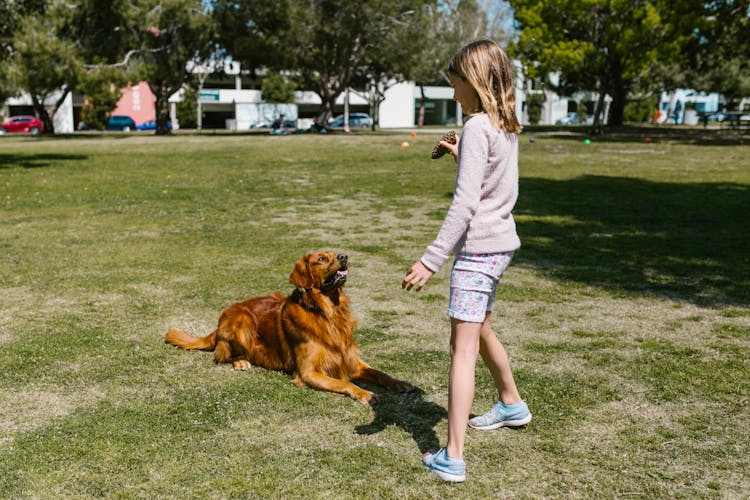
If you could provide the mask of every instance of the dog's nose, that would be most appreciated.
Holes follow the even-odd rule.
[[[339,261],[342,266],[344,266],[347,264],[348,258],[346,254],[338,254],[337,256],[337,260]]]

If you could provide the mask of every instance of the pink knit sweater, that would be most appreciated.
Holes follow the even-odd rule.
[[[439,271],[453,252],[472,253],[496,253],[516,250],[521,246],[512,213],[518,194],[518,142],[517,135],[494,129],[487,115],[483,113],[473,116],[465,123],[458,147],[457,176],[455,182],[453,199],[437,238],[426,250],[420,261],[433,272]]]

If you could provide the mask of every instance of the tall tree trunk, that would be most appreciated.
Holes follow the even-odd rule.
[[[368,95],[368,106],[370,115],[372,119],[371,130],[374,131],[376,130],[376,124],[378,119],[377,115],[379,104],[376,90],[371,89]]]
[[[598,87],[598,96],[594,112],[594,119],[592,125],[590,129],[590,134],[595,135],[599,135],[602,130],[602,118],[604,106],[605,97],[605,93],[604,86],[600,84]]]
[[[321,107],[318,116],[318,123],[326,127],[333,116],[333,111],[336,99],[338,95],[322,85],[318,92],[318,94],[321,99]]]
[[[169,97],[170,93],[169,88],[166,82],[160,82],[156,94],[156,128],[155,135],[169,135],[170,131],[168,126],[169,118]]]
[[[422,127],[424,125],[425,109],[425,103],[426,99],[423,85],[420,85],[420,103],[417,124],[418,127]]]
[[[32,105],[36,114],[39,119],[43,124],[45,134],[54,134],[54,123],[52,119],[44,105],[44,99],[40,100],[36,95],[32,95]]]
[[[624,109],[627,97],[627,91],[621,78],[616,78],[612,92],[612,100],[607,124],[610,126],[621,127],[624,123]]]

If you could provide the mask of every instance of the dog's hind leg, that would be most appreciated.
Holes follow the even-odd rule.
[[[216,363],[232,363],[234,369],[240,371],[244,371],[249,369],[251,365],[245,355],[233,356],[231,345],[227,340],[219,340],[214,351],[214,359]]]
[[[226,340],[220,339],[216,344],[214,352],[214,358],[216,363],[226,363],[230,362],[232,358],[231,345]]]

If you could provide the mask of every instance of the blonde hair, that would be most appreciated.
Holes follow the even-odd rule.
[[[515,97],[510,62],[502,48],[493,41],[488,39],[481,39],[469,43],[460,49],[451,59],[448,69],[449,73],[459,77],[470,84],[478,94],[480,111],[487,113],[493,126],[499,130],[504,130],[511,133],[519,133],[522,129],[515,112]]]

